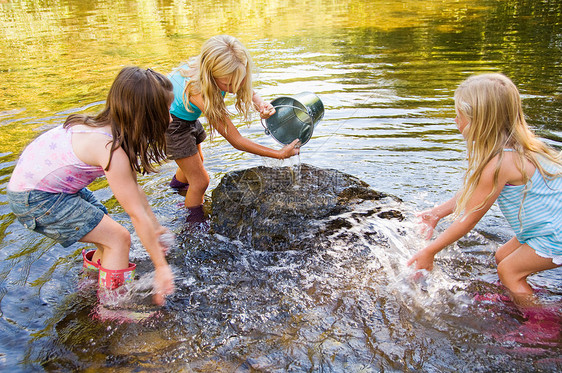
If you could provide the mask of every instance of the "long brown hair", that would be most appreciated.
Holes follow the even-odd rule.
[[[65,122],[64,128],[79,124],[95,127],[111,126],[113,138],[110,153],[110,158],[105,170],[109,168],[114,151],[120,147],[124,150],[128,157],[131,169],[142,174],[155,172],[154,164],[159,164],[165,159],[166,144],[165,133],[169,123],[169,106],[173,97],[173,85],[165,76],[150,69],[145,70],[138,67],[124,67],[118,74],[109,91],[104,110],[96,116],[91,116],[80,114],[70,115]]]

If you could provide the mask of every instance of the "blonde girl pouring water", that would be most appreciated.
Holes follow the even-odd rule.
[[[189,210],[188,221],[199,222],[204,220],[203,209],[204,194],[209,184],[209,177],[204,167],[201,143],[207,136],[198,118],[204,114],[212,131],[217,131],[236,149],[271,158],[284,159],[298,154],[297,140],[279,150],[272,149],[258,144],[242,136],[232,122],[223,97],[228,93],[236,94],[235,108],[248,120],[252,109],[257,110],[264,119],[274,114],[275,110],[270,103],[265,102],[252,88],[252,60],[247,50],[236,38],[226,35],[218,35],[207,40],[202,47],[201,52],[191,63],[183,65],[169,76],[173,84],[175,97],[170,110],[173,120],[166,133],[168,157],[177,163],[178,168],[170,184],[172,188],[187,189],[184,204]]]

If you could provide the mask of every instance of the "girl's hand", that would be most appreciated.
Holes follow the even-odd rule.
[[[272,116],[276,111],[274,107],[268,102],[261,102],[257,108],[258,112],[259,112],[262,119],[266,119]]]
[[[300,143],[300,139],[295,139],[292,143],[287,145],[280,150],[279,149],[280,154],[279,159],[285,159],[291,157],[291,156],[299,154],[300,150],[299,147]]]
[[[172,294],[174,290],[174,278],[171,270],[169,266],[170,265],[166,265],[155,268],[154,285],[155,294],[153,295],[153,299],[156,304],[161,306],[164,305],[166,296]]]
[[[433,213],[433,210],[428,210],[415,215],[421,219],[420,223],[422,224],[421,230],[420,232],[425,239],[430,239],[437,224],[440,219],[437,215]]]
[[[424,269],[430,271],[433,269],[433,265],[434,255],[424,249],[422,249],[417,253],[406,263],[408,267],[416,262],[415,269],[419,270],[420,269]]]

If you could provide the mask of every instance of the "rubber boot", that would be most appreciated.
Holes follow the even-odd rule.
[[[199,205],[199,206],[192,207],[188,207],[188,211],[189,213],[186,219],[187,223],[201,223],[206,221],[205,215],[204,214],[203,205]]]
[[[106,269],[99,265],[99,272],[98,283],[99,287],[104,289],[113,290],[125,284],[131,283],[134,279],[136,267],[136,264],[130,263],[127,269],[114,270]]]
[[[129,262],[129,268],[118,270],[113,270],[105,269],[100,265],[99,271],[98,304],[95,308],[92,314],[92,318],[102,321],[113,321],[121,323],[141,322],[158,315],[160,311],[160,307],[138,305],[138,300],[134,298],[138,295],[133,287],[130,288],[124,285],[132,283],[135,276],[136,265]]]
[[[177,180],[176,176],[174,175],[169,185],[170,185],[171,188],[179,190],[187,191],[189,184],[187,183],[179,182],[181,181]]]
[[[83,268],[85,269],[92,270],[98,272],[100,265],[98,260],[98,263],[94,263],[92,259],[96,251],[97,250],[92,250],[87,252],[84,250],[82,251],[83,261]]]
[[[82,252],[83,262],[83,266],[82,275],[78,283],[78,289],[83,290],[89,289],[95,287],[98,282],[99,273],[99,263],[96,263],[92,260],[96,250],[92,250],[87,252],[84,249]]]

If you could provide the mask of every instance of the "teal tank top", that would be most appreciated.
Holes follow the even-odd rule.
[[[188,121],[196,121],[202,114],[201,110],[190,102],[187,102],[191,112],[187,110],[184,101],[184,92],[185,86],[190,79],[181,75],[179,69],[187,69],[190,67],[185,64],[176,69],[170,74],[168,76],[173,85],[174,99],[170,108],[170,113],[179,118]]]
[[[184,102],[184,89],[190,78],[181,75],[179,69],[189,70],[189,66],[185,63],[168,75],[173,85],[174,99],[170,108],[170,113],[179,118],[188,121],[196,121],[202,114],[201,110],[196,106],[190,102],[187,103],[191,111],[188,111]],[[227,93],[221,90],[221,95],[224,97]]]

